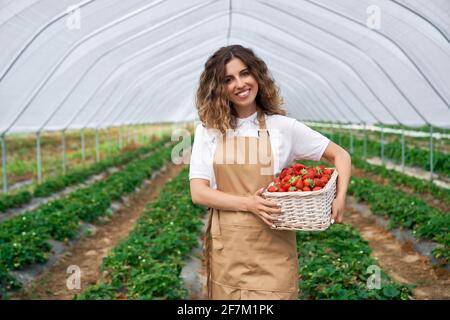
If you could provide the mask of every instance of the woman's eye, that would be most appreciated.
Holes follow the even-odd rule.
[[[247,76],[251,74],[247,71],[245,71],[241,74],[244,76]]]
[[[229,78],[228,78],[226,80],[225,78],[225,83],[229,84],[228,83],[232,80]]]

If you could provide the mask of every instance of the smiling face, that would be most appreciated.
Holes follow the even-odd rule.
[[[227,90],[229,99],[235,106],[239,113],[239,109],[245,109],[256,108],[255,99],[258,92],[258,84],[256,80],[250,72],[245,64],[238,58],[234,58],[225,65],[225,83]]]

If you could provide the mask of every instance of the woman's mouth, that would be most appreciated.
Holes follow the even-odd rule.
[[[242,91],[236,94],[239,98],[244,98],[248,97],[250,93],[250,89],[249,89]]]

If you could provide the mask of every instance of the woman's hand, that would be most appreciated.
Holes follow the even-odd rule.
[[[261,188],[253,195],[247,197],[247,211],[251,212],[255,214],[264,222],[271,227],[273,226],[273,221],[276,221],[278,216],[282,212],[280,207],[277,203],[267,200],[262,197],[263,188]]]
[[[343,219],[343,215],[345,208],[345,198],[338,197],[334,199],[332,203],[332,223],[334,220],[334,223],[342,223]]]

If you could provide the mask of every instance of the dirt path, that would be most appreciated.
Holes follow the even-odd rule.
[[[413,248],[411,243],[401,243],[388,231],[376,224],[374,217],[364,216],[359,212],[350,206],[348,206],[345,213],[344,222],[350,224],[358,230],[363,238],[369,242],[369,245],[373,251],[372,255],[378,262],[381,268],[394,280],[398,282],[417,285],[413,292],[413,298],[422,300],[435,299],[450,299],[450,273],[444,269],[434,267],[431,263],[428,258],[417,253]]]
[[[183,169],[184,165],[175,165],[169,162],[165,171],[156,176],[154,179],[143,185],[140,191],[131,195],[121,208],[115,212],[108,222],[103,224],[95,223],[96,231],[91,236],[82,238],[53,266],[49,270],[38,276],[34,282],[27,288],[12,296],[11,299],[40,299],[63,300],[72,299],[74,295],[81,292],[91,285],[96,283],[100,276],[100,268],[103,258],[117,245],[120,240],[125,239],[133,228],[135,223],[145,209],[147,203],[157,198],[160,191],[170,178],[174,177]],[[67,273],[68,267],[73,265],[78,266],[81,271],[81,289],[77,289],[69,290],[66,285],[67,280],[71,275]]]

